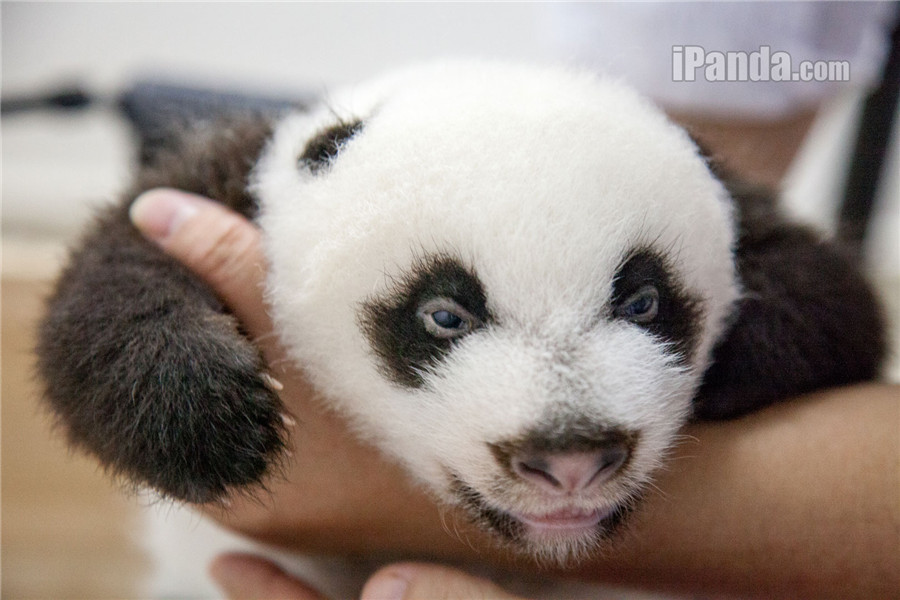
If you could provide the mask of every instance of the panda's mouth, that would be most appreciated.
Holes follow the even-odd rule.
[[[518,513],[510,511],[510,516],[519,521],[535,533],[550,533],[569,532],[576,533],[590,531],[594,529],[614,513],[614,506],[603,509],[582,509],[573,507],[554,511],[543,514]]]
[[[489,503],[481,493],[466,484],[459,477],[453,477],[451,487],[461,506],[465,508],[472,521],[497,535],[503,542],[533,553],[559,555],[565,560],[578,551],[596,546],[612,538],[633,508],[635,503],[613,504],[595,508],[584,508],[572,505],[545,512],[522,512],[511,509],[503,509]]]

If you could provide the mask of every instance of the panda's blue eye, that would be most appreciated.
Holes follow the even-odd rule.
[[[417,310],[417,314],[427,333],[437,338],[448,339],[460,337],[467,334],[481,325],[480,321],[458,303],[450,298],[439,297],[430,299],[422,303]]]
[[[659,308],[659,293],[655,286],[645,286],[636,293],[629,297],[615,309],[615,315],[635,323],[643,324],[651,322],[656,318]]]
[[[656,299],[648,295],[644,295],[637,299],[625,307],[623,311],[625,316],[630,317],[636,317],[649,314],[652,310]]]
[[[445,310],[439,310],[431,314],[431,317],[438,326],[448,329],[457,329],[463,325],[464,323],[463,319],[455,314]]]

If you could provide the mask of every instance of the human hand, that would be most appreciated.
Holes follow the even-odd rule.
[[[500,600],[523,600],[504,591],[492,583],[446,567],[416,563],[400,563],[381,568],[369,578],[361,594],[361,600],[432,600],[436,598],[468,600],[476,598],[490,598]],[[281,570],[276,565],[258,557],[240,554],[228,554],[216,558],[210,569],[211,575],[229,599],[236,600],[259,598],[277,598],[297,600],[326,600],[323,596],[309,586]]]

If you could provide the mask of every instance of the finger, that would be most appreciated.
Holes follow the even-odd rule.
[[[212,578],[230,600],[245,600],[264,598],[278,598],[288,600],[326,600],[318,592],[284,572],[273,563],[255,556],[240,554],[226,554],[216,558],[211,565],[209,571]]]
[[[367,581],[361,596],[361,600],[474,600],[485,599],[508,600],[524,600],[506,592],[491,582],[469,575],[457,570],[437,565],[405,563],[393,565],[380,569]]]
[[[266,262],[262,251],[258,229],[241,216],[221,205],[203,197],[171,189],[159,188],[143,193],[133,204],[130,211],[132,222],[144,235],[155,242],[166,252],[197,274],[213,288],[253,337],[263,337],[272,331],[272,324],[263,307],[263,292]]]

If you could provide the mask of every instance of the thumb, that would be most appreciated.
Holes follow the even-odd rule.
[[[143,235],[156,243],[168,254],[183,264],[211,286],[253,337],[261,337],[271,332],[272,325],[263,307],[263,291],[266,263],[261,247],[259,231],[254,225],[240,215],[218,203],[202,197],[172,189],[160,188],[142,193],[130,207],[130,219]]]
[[[230,600],[253,600],[261,598],[278,598],[288,600],[326,600],[320,594],[300,581],[287,574],[271,562],[255,556],[240,554],[226,554],[216,558],[209,569],[210,575]]]
[[[506,592],[491,582],[469,575],[457,570],[437,565],[405,563],[388,566],[379,570],[367,581],[361,596],[361,600],[478,600],[485,599],[508,600],[525,600]]]

